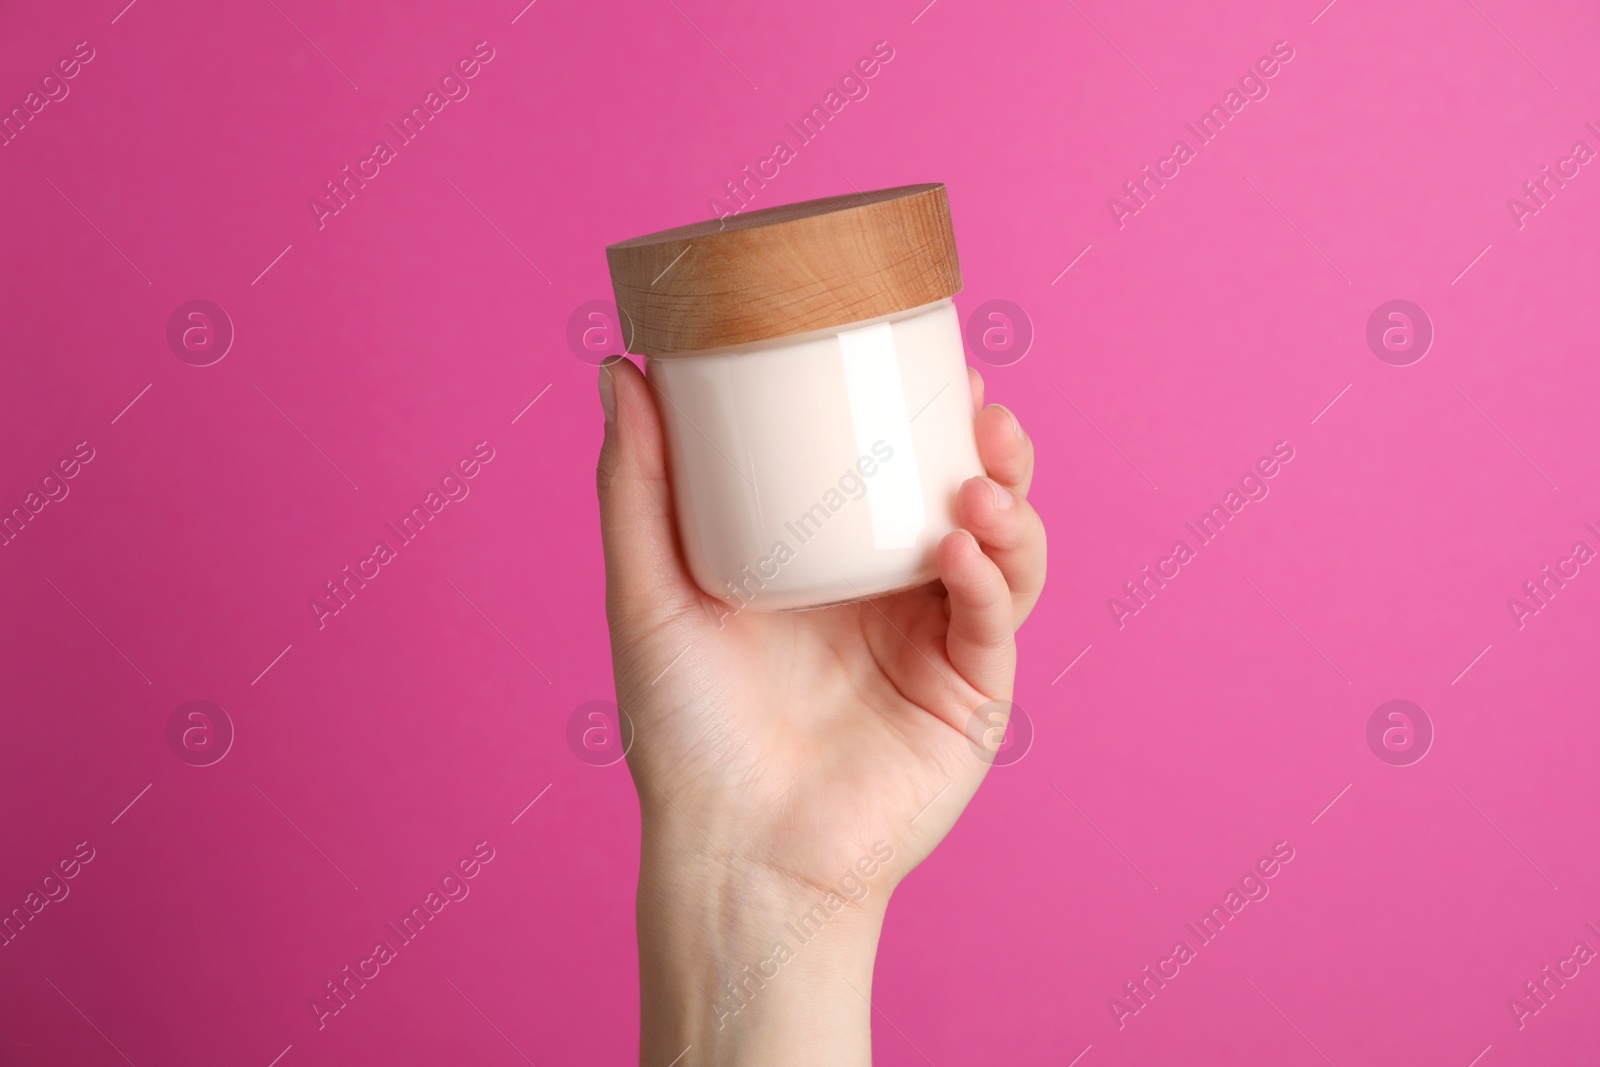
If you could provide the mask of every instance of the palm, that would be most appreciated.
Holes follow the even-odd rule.
[[[646,695],[629,683],[620,706],[632,709],[639,741],[631,757],[641,787],[671,798],[681,816],[694,822],[699,812],[732,810],[746,813],[738,832],[751,850],[782,843],[759,861],[809,884],[827,886],[880,839],[903,844],[913,865],[943,837],[989,766],[967,734],[974,711],[992,699],[961,678],[943,650],[947,626],[940,586],[931,585],[874,601],[803,613],[743,614],[716,624],[710,606],[683,614],[651,634],[640,662]],[[663,674],[648,671],[651,661],[669,666]]]

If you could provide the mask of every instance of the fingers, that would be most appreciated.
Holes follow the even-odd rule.
[[[939,574],[948,594],[950,620],[946,636],[946,653],[953,666],[972,687],[991,698],[1010,700],[1014,676],[1015,656],[1012,597],[999,567],[981,549],[971,533],[959,529],[946,536],[938,547]]]
[[[1003,405],[993,404],[981,410],[975,419],[975,430],[980,456],[989,475],[997,481],[1025,497],[1031,485],[1034,467],[1034,451],[1032,442],[1023,431],[1014,414]]]
[[[616,357],[599,368],[601,407],[606,416],[604,440],[596,472],[607,579],[607,604],[614,621],[638,617],[642,611],[685,607],[694,604],[694,589],[681,564],[674,535],[672,504],[666,476],[662,430],[658,412],[642,372],[626,358]]]
[[[973,412],[975,416],[982,410],[985,390],[985,384],[981,374],[974,368],[968,365],[967,370],[969,386],[973,401]]]
[[[1035,462],[1034,447],[1014,414],[1003,405],[995,404],[982,408],[974,421],[979,453],[989,477],[970,479],[958,494],[958,519],[963,528],[971,530],[1005,577],[1012,594],[1016,626],[1028,617],[1042,590],[1046,574],[1046,537],[1041,519],[1025,498],[1031,486]]]
[[[1014,614],[1013,625],[1019,627],[1029,614],[1042,592],[1046,575],[1046,535],[1040,516],[1025,499],[993,479],[978,477],[964,482],[957,496],[957,518],[962,528],[972,532],[1004,577],[1011,595]]]

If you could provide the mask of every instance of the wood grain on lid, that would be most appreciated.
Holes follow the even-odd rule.
[[[658,356],[722,347],[838,326],[905,310],[952,296],[962,285],[945,186],[925,184],[850,194],[775,207],[663,231],[610,245],[606,252],[629,352]]]

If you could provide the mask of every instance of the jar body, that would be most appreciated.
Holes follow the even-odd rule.
[[[690,571],[698,586],[736,610],[787,610],[853,600],[920,585],[936,578],[935,546],[955,525],[955,498],[963,480],[983,473],[975,441],[971,396],[957,312],[948,298],[905,311],[820,331],[702,352],[649,358],[648,375],[659,399],[679,535]]]

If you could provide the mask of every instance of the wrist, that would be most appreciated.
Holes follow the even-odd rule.
[[[691,827],[687,835],[661,826],[646,815],[637,906],[641,985],[641,1063],[664,1067],[692,1046],[679,1066],[731,1063],[785,1064],[825,1062],[844,1065],[870,1064],[871,989],[873,964],[891,885],[885,872],[876,886],[856,876],[835,888],[814,884],[751,858],[726,852]]]

